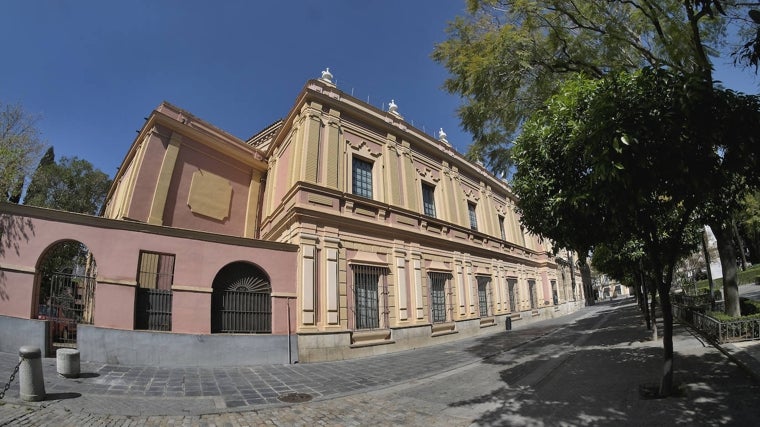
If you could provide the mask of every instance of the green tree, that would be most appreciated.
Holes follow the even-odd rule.
[[[468,0],[468,14],[450,23],[448,40],[436,46],[432,57],[446,66],[452,76],[445,83],[446,89],[461,96],[465,102],[458,111],[464,128],[473,133],[474,140],[467,155],[472,159],[484,159],[495,174],[511,170],[513,140],[521,131],[526,120],[542,108],[543,102],[558,91],[564,82],[578,73],[592,79],[623,70],[631,71],[646,66],[667,69],[691,77],[703,86],[689,102],[698,102],[705,106],[716,104],[700,112],[703,117],[713,119],[705,112],[726,109],[722,102],[733,96],[724,92],[713,95],[712,60],[723,52],[718,48],[726,43],[726,28],[740,19],[755,4],[718,0],[518,0]],[[754,185],[745,178],[757,173],[756,154],[743,157],[727,153],[726,160],[715,158],[702,174],[716,173],[704,196],[707,205],[704,220],[716,235],[723,271],[727,314],[735,316],[739,313],[735,258],[736,252],[731,238],[730,221],[739,200]],[[714,120],[699,121],[700,111],[691,111],[695,124],[711,123],[712,127],[700,126],[713,145],[709,150],[722,153],[732,129]],[[733,144],[734,153],[747,152]],[[575,247],[580,254],[583,248]]]
[[[50,146],[40,160],[33,174],[24,197],[24,204],[42,205],[44,199],[44,195],[51,181],[54,177],[54,172],[50,169],[55,168],[55,158],[54,147]]]
[[[701,230],[695,221],[697,208],[701,202],[701,191],[710,181],[709,175],[703,173],[719,154],[714,151],[709,138],[699,138],[700,127],[694,127],[694,116],[701,114],[700,107],[691,100],[700,94],[703,86],[688,77],[659,70],[645,69],[633,74],[618,74],[595,80],[579,78],[568,81],[560,93],[549,100],[544,110],[537,113],[526,123],[514,149],[516,168],[513,184],[525,227],[530,231],[550,238],[562,247],[592,247],[605,243],[615,245],[627,241],[641,242],[645,270],[657,289],[662,309],[664,323],[663,340],[665,367],[660,389],[662,395],[671,395],[673,380],[672,311],[670,301],[670,290],[676,265],[680,257],[694,250]]]
[[[739,217],[740,219],[739,224],[742,234],[747,240],[752,262],[756,263],[760,263],[760,191],[756,191],[750,194],[747,194],[742,202],[742,208]]]
[[[38,118],[28,113],[19,105],[4,104],[0,101],[0,197],[13,203],[18,203],[22,192],[25,179],[43,146],[40,133],[36,126]]]
[[[48,164],[38,169],[39,175],[35,174],[35,180],[39,183],[39,187],[35,187],[33,193],[25,199],[25,204],[79,213],[96,214],[102,205],[104,201],[111,182],[107,174],[94,168],[92,164],[84,159],[63,157],[58,163]]]

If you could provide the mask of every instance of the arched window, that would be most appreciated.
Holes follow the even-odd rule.
[[[235,262],[224,267],[217,274],[212,285],[213,289],[212,298],[211,333],[271,333],[271,286],[268,276],[259,268],[251,264],[243,262]]]

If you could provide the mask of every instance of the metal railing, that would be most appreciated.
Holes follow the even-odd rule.
[[[148,289],[138,288],[136,296],[135,325],[135,329],[139,329],[159,331],[171,331],[172,299],[172,291],[160,289]]]
[[[219,332],[226,333],[271,333],[271,293],[230,290],[224,290],[221,296],[222,306],[220,311],[221,319],[221,323]]]
[[[676,318],[691,325],[706,337],[719,343],[723,343],[744,341],[760,339],[760,319],[742,319],[723,321],[714,318],[704,313],[703,307],[691,307],[678,304],[673,304],[673,313]]]

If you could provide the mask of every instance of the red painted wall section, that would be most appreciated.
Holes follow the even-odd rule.
[[[244,235],[248,198],[248,193],[251,181],[252,171],[251,167],[230,157],[220,154],[197,142],[185,138],[179,152],[172,177],[163,218],[164,225],[180,228],[198,230],[216,233],[240,236]],[[209,172],[228,180],[232,190],[232,194],[228,216],[222,221],[192,212],[187,202],[194,173],[199,171]]]

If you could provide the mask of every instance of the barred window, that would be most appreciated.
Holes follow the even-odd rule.
[[[476,212],[476,205],[473,203],[468,203],[468,207],[470,226],[471,229],[477,231],[478,229],[477,219]]]
[[[173,283],[173,275],[175,260],[175,255],[144,251],[140,251],[137,282],[135,309],[135,329],[139,329],[163,331],[171,331],[172,303],[172,294],[171,287]]]
[[[429,272],[430,288],[431,319],[433,323],[442,323],[447,321],[446,298],[447,279],[451,276],[445,273]]]
[[[489,316],[488,294],[490,283],[490,277],[482,276],[478,276],[476,277],[478,288],[479,312],[481,317],[485,317]]]
[[[381,312],[380,301],[381,281],[385,273],[386,269],[382,267],[359,265],[353,265],[353,280],[355,323],[355,329],[376,329],[380,327],[380,318]],[[384,296],[386,294],[382,288]]]
[[[373,195],[372,186],[373,188],[372,173],[373,164],[355,157],[354,156],[352,164],[352,178],[353,187],[352,185],[353,194],[363,197],[372,199]]]
[[[435,200],[434,197],[435,187],[423,182],[422,185],[423,207],[425,215],[435,218],[436,216]]]
[[[530,305],[532,309],[533,309],[537,308],[538,304],[537,303],[536,284],[535,280],[529,278],[528,283],[530,301]]]
[[[513,278],[507,278],[508,288],[508,295],[510,311],[515,312],[517,308],[516,303],[516,291],[517,279]]]
[[[505,218],[505,217],[500,215],[499,214],[498,219],[500,230],[501,238],[502,240],[506,240],[506,236],[504,224]]]

